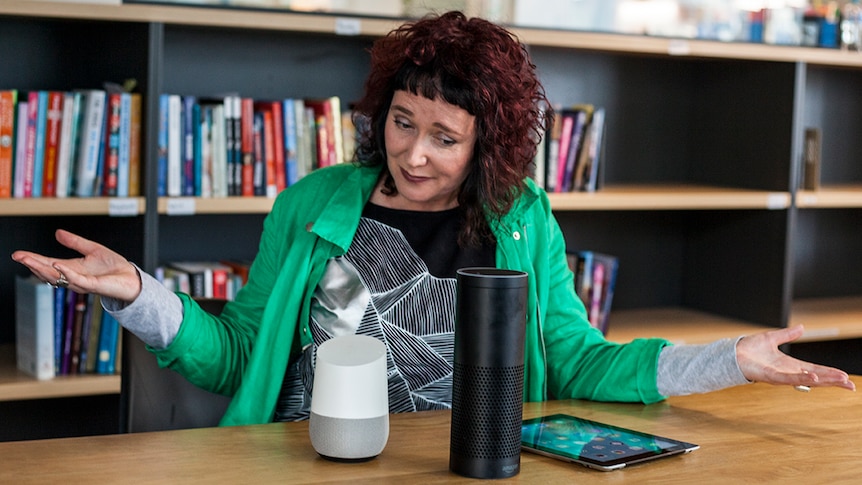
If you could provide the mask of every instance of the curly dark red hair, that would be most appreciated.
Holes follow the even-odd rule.
[[[386,165],[383,130],[394,91],[403,90],[434,100],[438,97],[465,110],[476,118],[477,140],[469,174],[459,193],[459,204],[466,212],[466,223],[459,238],[462,244],[474,245],[491,236],[485,218],[485,211],[498,218],[510,210],[515,200],[523,191],[525,178],[530,175],[538,141],[546,130],[550,106],[525,47],[506,29],[480,18],[466,18],[462,12],[451,12],[440,15],[431,15],[399,27],[374,43],[371,49],[371,70],[366,82],[364,96],[354,107],[355,122],[361,127],[356,152],[358,163],[371,166]],[[385,184],[388,195],[397,193],[393,179],[387,170]]]

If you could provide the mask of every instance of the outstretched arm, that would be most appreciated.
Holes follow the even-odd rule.
[[[802,336],[804,330],[800,324],[792,327],[757,333],[743,338],[737,343],[737,359],[741,370],[748,380],[780,385],[805,386],[835,386],[855,391],[855,385],[849,378],[848,374],[841,370],[796,359],[780,351],[778,347],[783,344],[791,342]]]
[[[40,279],[50,284],[55,284],[63,278],[68,282],[68,287],[76,292],[97,294],[127,302],[135,301],[141,290],[141,280],[137,270],[130,262],[117,253],[100,244],[59,228],[54,234],[59,243],[81,254],[81,257],[69,259],[58,259],[23,250],[15,251],[12,255],[13,260],[26,266]]]

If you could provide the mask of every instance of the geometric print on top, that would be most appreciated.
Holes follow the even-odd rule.
[[[310,321],[314,344],[305,349],[288,370],[277,407],[275,420],[294,420],[308,418],[316,348],[331,337],[348,334],[367,335],[379,339],[386,345],[390,413],[451,408],[451,402],[456,282],[455,278],[439,278],[431,275],[422,259],[413,250],[400,231],[377,221],[362,217],[352,243],[346,254],[328,261],[323,278],[313,294]]]

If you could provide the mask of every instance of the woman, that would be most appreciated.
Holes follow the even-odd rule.
[[[159,361],[205,389],[234,396],[221,423],[242,424],[307,418],[315,348],[331,336],[355,333],[373,335],[387,343],[390,378],[390,407],[393,412],[449,407],[451,400],[451,354],[454,324],[455,270],[468,266],[495,266],[529,273],[524,399],[575,398],[652,403],[669,395],[703,392],[752,381],[791,385],[855,387],[843,371],[796,360],[780,352],[777,347],[801,336],[801,327],[776,330],[702,346],[673,346],[661,339],[642,339],[626,344],[610,343],[589,325],[566,262],[564,241],[544,192],[528,179],[537,142],[545,127],[541,111],[548,103],[526,51],[507,31],[488,22],[454,12],[405,25],[375,43],[364,97],[356,104],[357,123],[364,127],[354,163],[318,170],[280,194],[266,220],[260,246],[246,286],[217,318],[203,311],[188,295],[171,293],[112,250],[62,230],[57,232],[57,241],[84,256],[66,261],[19,250],[12,257],[45,281],[102,295],[107,310],[151,347]]]

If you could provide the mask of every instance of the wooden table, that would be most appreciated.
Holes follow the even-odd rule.
[[[862,475],[862,400],[860,394],[837,389],[815,389],[805,394],[792,388],[755,384],[703,395],[678,397],[653,405],[596,403],[580,401],[561,401],[525,404],[524,417],[563,412],[696,443],[703,447],[692,453],[611,472],[602,472],[528,453],[522,453],[520,474],[506,482],[533,483],[813,483],[860,483]],[[260,484],[273,483],[476,483],[448,471],[450,412],[426,412],[392,415],[390,438],[385,451],[372,461],[356,464],[330,462],[319,457],[309,443],[307,422],[116,435],[0,443],[0,483],[244,483]]]

